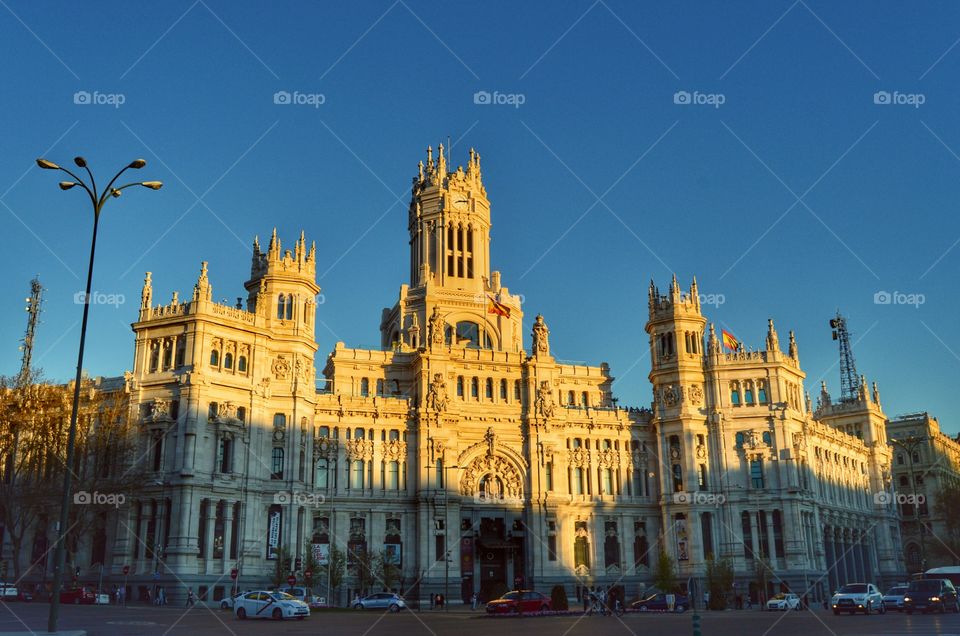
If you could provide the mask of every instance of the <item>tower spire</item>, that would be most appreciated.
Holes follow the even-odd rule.
[[[152,272],[146,272],[141,294],[141,309],[149,310],[151,308],[152,298]]]
[[[789,347],[788,354],[790,358],[799,363],[798,348],[794,332],[793,330],[789,330]]]
[[[767,351],[774,351],[779,352],[779,339],[771,317],[768,321],[768,331],[766,339],[766,347]]]

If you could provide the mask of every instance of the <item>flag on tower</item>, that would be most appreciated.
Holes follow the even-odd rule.
[[[723,346],[733,351],[735,351],[739,348],[740,344],[733,334],[725,330],[722,330],[722,336]]]
[[[500,298],[499,294],[495,297],[488,294],[488,313],[502,316],[508,318],[510,317],[510,307],[507,306],[500,302]]]

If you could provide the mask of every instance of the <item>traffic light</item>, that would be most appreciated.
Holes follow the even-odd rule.
[[[302,558],[298,556],[295,561],[295,571],[300,571],[302,568]]]
[[[292,561],[290,557],[286,557],[284,562],[284,566],[287,571],[291,571],[291,565]]]

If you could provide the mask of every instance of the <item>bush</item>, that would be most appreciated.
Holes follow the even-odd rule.
[[[569,609],[567,596],[563,585],[556,585],[552,588],[551,595],[551,606],[554,611],[565,611]]]

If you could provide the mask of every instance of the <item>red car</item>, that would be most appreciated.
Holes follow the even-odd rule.
[[[551,598],[539,592],[527,590],[509,592],[500,598],[487,603],[486,610],[490,614],[501,613],[524,613],[543,612],[551,610]]]
[[[92,589],[87,587],[68,590],[64,590],[60,592],[60,604],[96,604],[96,595]]]

